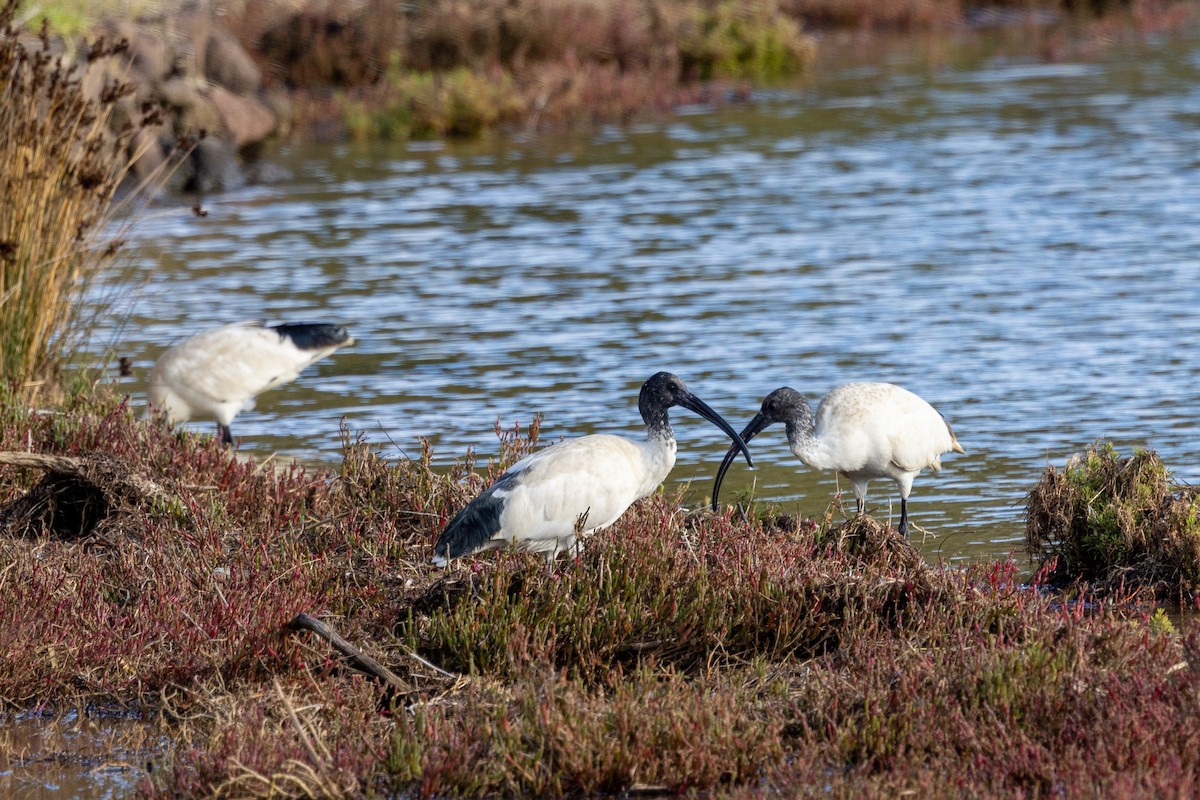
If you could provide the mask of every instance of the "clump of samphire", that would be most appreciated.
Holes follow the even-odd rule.
[[[1137,449],[1131,457],[1120,457],[1111,443],[1096,443],[1085,454],[1072,456],[1061,473],[1050,465],[1026,500],[1027,550],[1041,563],[1051,584],[1060,585],[1084,581],[1100,592],[1148,591],[1159,597],[1184,599],[1200,594],[1200,503],[1197,488],[1173,485],[1170,472],[1155,452]]]

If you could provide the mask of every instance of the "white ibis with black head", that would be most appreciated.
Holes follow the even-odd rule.
[[[576,548],[577,529],[585,536],[614,523],[632,503],[656,490],[675,464],[677,447],[667,409],[676,405],[692,410],[724,430],[752,468],[750,452],[731,425],[688,389],[680,377],[660,371],[645,382],[639,394],[639,410],[647,428],[647,439],[638,441],[615,435],[595,434],[553,444],[515,463],[488,488],[451,519],[435,543],[433,564],[444,567],[450,560],[483,550],[512,544],[518,549],[544,553],[550,562],[558,553]]]
[[[222,443],[232,444],[231,421],[243,410],[253,407],[255,397],[265,391],[296,379],[304,368],[355,341],[342,326],[325,323],[302,323],[267,326],[254,321],[227,325],[198,333],[167,349],[158,359],[150,377],[147,415],[156,412],[164,413],[169,425],[205,415],[215,418]]]
[[[908,536],[907,501],[914,477],[923,469],[941,470],[940,455],[951,451],[964,453],[949,424],[928,402],[910,391],[891,383],[863,382],[838,385],[820,402],[815,417],[806,399],[796,390],[784,386],[770,393],[763,401],[759,412],[740,434],[745,443],[774,423],[784,422],[791,452],[807,466],[821,470],[834,470],[851,480],[859,514],[863,509],[870,480],[890,477],[896,484],[901,494],[900,534]],[[716,477],[713,493],[714,512],[722,480],[737,454],[731,449],[723,460]]]

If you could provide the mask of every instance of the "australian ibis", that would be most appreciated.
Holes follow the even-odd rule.
[[[355,341],[342,326],[325,323],[303,323],[268,326],[254,321],[227,325],[198,333],[169,348],[159,357],[150,376],[147,413],[162,412],[170,424],[202,416],[215,417],[221,442],[232,444],[231,421],[243,410],[253,407],[255,397],[272,388],[295,380],[304,368]]]
[[[750,452],[731,425],[686,387],[680,377],[661,371],[647,380],[641,388],[638,405],[647,430],[646,439],[641,441],[614,435],[594,434],[553,444],[517,462],[450,520],[435,544],[433,563],[444,567],[450,559],[510,544],[522,550],[544,553],[550,562],[560,552],[573,550],[577,544],[577,530],[585,536],[614,523],[632,503],[654,491],[668,475],[676,460],[677,444],[668,417],[668,408],[678,406],[692,410],[724,430],[752,467]]]
[[[820,402],[815,417],[808,402],[800,393],[786,386],[775,390],[763,400],[760,411],[740,433],[746,443],[775,422],[784,422],[790,449],[799,460],[814,469],[835,471],[851,480],[859,514],[863,509],[870,480],[890,477],[896,484],[901,494],[900,534],[908,535],[907,501],[914,477],[926,467],[939,471],[941,455],[951,451],[964,453],[949,424],[929,403],[910,391],[891,383],[859,382],[837,386]],[[715,511],[722,481],[737,453],[731,448],[720,465],[713,490],[713,507]]]

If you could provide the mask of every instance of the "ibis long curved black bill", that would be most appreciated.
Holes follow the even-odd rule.
[[[754,467],[752,458],[745,441],[727,421],[700,399],[691,393],[677,399],[677,404],[700,415],[711,422],[725,432],[733,441],[730,452],[736,454],[739,450],[743,453],[748,466]],[[727,456],[731,461],[734,456]]]
[[[719,492],[725,475],[737,455],[738,449],[736,445],[730,448],[723,459],[716,476],[712,496],[712,511],[717,512]],[[775,420],[759,412],[742,431],[739,438],[734,441],[741,441],[747,443],[777,420]]]

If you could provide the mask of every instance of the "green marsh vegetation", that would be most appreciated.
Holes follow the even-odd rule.
[[[1167,601],[1186,602],[1200,593],[1200,495],[1195,487],[1174,484],[1169,469],[1154,452],[1136,448],[1130,456],[1121,457],[1110,442],[1097,442],[1084,453],[1072,457],[1061,472],[1050,465],[1029,495],[1026,510],[1028,550],[1040,560],[1050,582],[1059,587],[1080,583],[1105,592],[1140,590]]]

